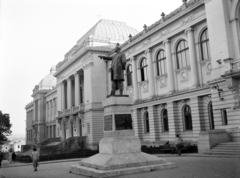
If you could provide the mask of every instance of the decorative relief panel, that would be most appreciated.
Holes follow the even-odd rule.
[[[133,95],[133,88],[134,87],[130,86],[128,88],[127,86],[126,92],[127,90],[127,94],[132,95]]]
[[[127,53],[130,54],[135,51],[135,48],[132,48],[128,50]]]
[[[143,43],[143,46],[145,46],[149,44],[150,44],[150,38],[146,39]]]
[[[175,70],[176,74],[179,75],[180,75],[181,82],[184,82],[189,81],[189,72],[191,69],[191,67],[189,66],[185,67],[184,68]]]
[[[211,74],[212,66],[210,61],[206,66],[207,71],[207,75],[210,75]]]
[[[159,36],[160,38],[166,35],[170,32],[170,28],[167,28],[165,29],[161,31],[160,30]]]
[[[157,78],[158,84],[159,82],[160,88],[168,87],[167,86],[167,75],[160,75],[162,76],[158,76]]]
[[[194,15],[192,14],[186,17],[181,20],[181,24],[182,26],[190,22],[194,19]]]
[[[149,89],[148,85],[148,81],[144,81],[140,83],[140,86],[143,92],[144,93],[148,92]]]

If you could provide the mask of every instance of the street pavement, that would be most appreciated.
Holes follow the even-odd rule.
[[[175,162],[178,168],[155,171],[127,175],[121,176],[116,176],[116,178],[179,178],[240,178],[240,158],[210,157],[203,157],[195,155],[189,156],[184,155],[180,156],[160,155],[168,162]],[[69,173],[71,167],[69,166],[78,164],[80,159],[73,159],[69,160],[62,160],[47,162],[40,162],[40,167],[39,165],[38,171],[34,172],[32,164],[18,163],[10,164],[5,159],[2,163],[2,167],[0,170],[0,178],[86,178],[88,177]]]

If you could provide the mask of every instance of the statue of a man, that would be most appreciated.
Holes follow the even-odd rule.
[[[111,72],[112,88],[110,96],[111,95],[115,95],[115,91],[118,90],[120,90],[120,95],[124,94],[123,93],[123,89],[124,73],[126,62],[126,57],[125,55],[121,50],[119,43],[117,43],[115,49],[116,54],[112,57],[100,56],[99,57],[104,60],[112,60],[111,68]]]

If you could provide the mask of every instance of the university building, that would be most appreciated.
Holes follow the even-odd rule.
[[[102,100],[111,92],[111,78],[110,69],[111,63],[99,59],[97,55],[111,56],[115,53],[113,49],[118,41],[121,45],[122,51],[126,54],[127,60],[124,85],[124,93],[132,97],[132,117],[135,134],[139,137],[143,144],[148,144],[173,140],[177,133],[182,139],[198,143],[202,133],[212,135],[230,133],[229,141],[240,141],[239,133],[240,123],[240,100],[239,92],[240,82],[240,57],[239,18],[240,0],[184,0],[182,6],[167,15],[163,13],[158,21],[148,26],[144,25],[143,29],[140,33],[123,23],[107,20],[101,20],[82,37],[77,43],[65,56],[64,60],[57,65],[55,74],[56,80],[56,88],[44,94],[45,100],[45,109],[41,110],[49,120],[45,122],[45,139],[50,135],[59,136],[64,140],[74,136],[86,136],[90,148],[95,148],[103,135],[103,115]],[[26,107],[28,118],[36,117],[36,105],[35,101]],[[39,122],[37,131],[41,131],[41,127]],[[56,107],[56,111],[49,111]],[[29,135],[34,135],[31,131]]]

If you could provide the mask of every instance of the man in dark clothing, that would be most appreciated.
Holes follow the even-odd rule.
[[[100,56],[98,57],[104,60],[110,60],[112,61],[111,68],[111,72],[112,88],[110,96],[111,95],[115,95],[115,91],[118,90],[120,91],[120,95],[124,94],[123,93],[123,89],[124,73],[126,62],[126,57],[124,53],[122,52],[121,51],[120,44],[117,43],[115,49],[116,54],[112,57]]]

